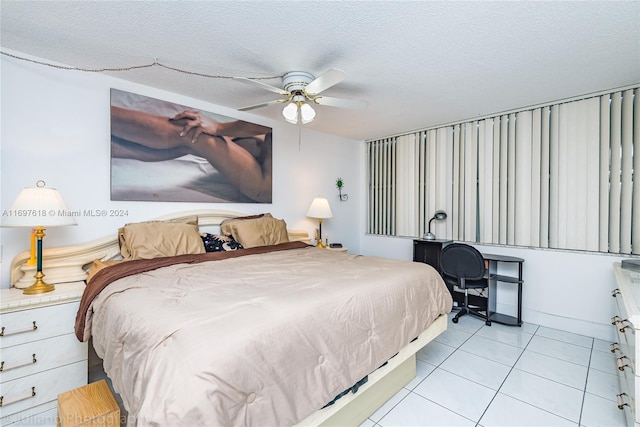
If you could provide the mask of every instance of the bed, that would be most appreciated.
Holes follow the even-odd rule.
[[[89,280],[76,321],[76,334],[81,341],[93,337],[93,344],[129,414],[128,425],[305,425],[358,425],[415,376],[415,353],[446,328],[446,313],[451,310],[451,298],[439,275],[429,265],[317,249],[305,243],[306,232],[288,232],[274,241],[234,251],[181,254],[149,258],[138,258],[110,265],[106,262],[121,255],[122,235],[76,247],[57,250],[58,260],[50,259],[50,270],[73,271],[67,259],[74,259],[86,277],[88,265],[105,264]],[[238,212],[200,211],[164,217],[160,221],[179,221],[196,216],[200,230],[238,216]],[[244,223],[236,232],[246,234]]]

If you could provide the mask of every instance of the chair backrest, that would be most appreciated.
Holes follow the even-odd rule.
[[[479,280],[484,277],[486,270],[484,259],[481,253],[476,249],[470,245],[459,243],[452,243],[445,246],[441,252],[441,269],[444,274],[451,277],[460,278],[467,280]]]

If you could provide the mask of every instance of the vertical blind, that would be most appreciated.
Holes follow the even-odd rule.
[[[640,254],[640,175],[634,180],[634,171],[640,171],[640,108],[639,87],[607,94],[494,116],[367,142],[368,170],[368,234],[419,237],[427,232],[429,220],[437,209],[445,210],[449,217],[444,221],[433,221],[431,230],[439,238],[480,243],[594,251],[627,254]]]

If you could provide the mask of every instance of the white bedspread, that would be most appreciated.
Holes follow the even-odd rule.
[[[179,264],[120,279],[108,286],[93,302],[92,334],[94,346],[130,414],[129,425],[188,426],[279,426],[295,424],[381,365],[425,329],[440,315],[451,310],[451,298],[438,273],[425,264],[354,255],[309,247],[190,265]]]

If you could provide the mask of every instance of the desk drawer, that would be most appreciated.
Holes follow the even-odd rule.
[[[65,334],[70,334],[74,333],[74,320],[79,306],[79,302],[73,302],[34,309],[26,310],[3,314],[0,318],[0,331],[2,331],[0,338],[0,348],[5,348],[12,346]]]
[[[13,346],[3,349],[0,355],[0,365],[2,369],[0,372],[0,383],[4,383],[15,379],[76,362],[86,360],[87,356],[87,344],[79,342],[73,333],[60,336]]]
[[[17,379],[0,384],[0,396],[2,396],[2,405],[0,409],[0,417],[3,423],[12,421],[4,419],[10,416],[29,409],[35,406],[57,399],[57,395],[65,391],[87,384],[87,372],[86,361],[82,361]]]

